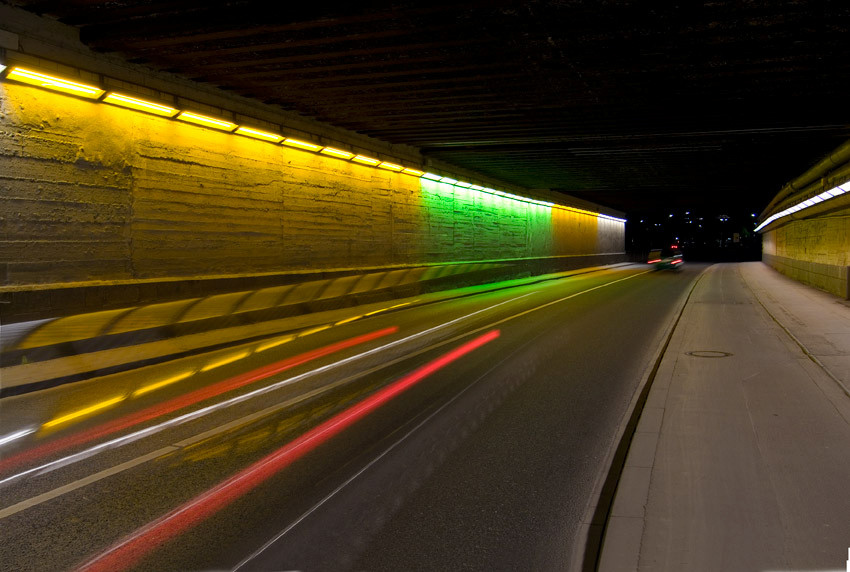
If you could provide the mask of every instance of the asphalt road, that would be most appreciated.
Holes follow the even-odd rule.
[[[468,288],[456,299],[431,302],[427,296],[394,302],[366,317],[353,308],[328,313],[328,327],[284,335],[111,376],[3,399],[0,403],[0,557],[2,570],[232,570],[563,570],[568,566],[594,485],[607,469],[605,462],[639,381],[656,354],[662,334],[702,267],[687,265],[678,272],[649,272],[637,265],[489,292]]]

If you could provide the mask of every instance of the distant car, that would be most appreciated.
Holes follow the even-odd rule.
[[[648,257],[647,263],[652,266],[654,270],[673,269],[681,268],[683,261],[682,254],[677,245],[673,245],[665,248],[651,250]]]

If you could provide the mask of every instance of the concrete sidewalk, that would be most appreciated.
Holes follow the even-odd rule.
[[[850,348],[850,308],[844,300],[792,281],[759,262],[711,266],[702,276],[686,306],[655,377],[629,451],[608,522],[599,568],[603,572],[635,571],[845,571],[850,543]]]

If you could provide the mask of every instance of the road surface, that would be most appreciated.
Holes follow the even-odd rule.
[[[118,374],[0,400],[0,561],[4,570],[441,570],[563,570],[570,562],[593,488],[607,469],[606,462],[637,386],[653,360],[676,309],[702,268],[688,264],[678,272],[649,272],[637,264],[505,289],[469,288],[449,300],[434,301],[427,296],[391,302],[365,316],[356,307],[327,313],[328,324]]]

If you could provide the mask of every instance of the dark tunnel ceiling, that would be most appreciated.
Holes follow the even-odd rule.
[[[94,50],[119,53],[131,60],[174,72],[392,143],[415,145],[429,156],[527,187],[559,190],[635,214],[664,208],[761,209],[782,186],[842,142],[850,135],[848,26],[850,3],[838,1],[739,1],[687,2],[603,1],[357,2],[342,8],[323,2],[22,0],[12,3],[81,28],[81,39]]]

